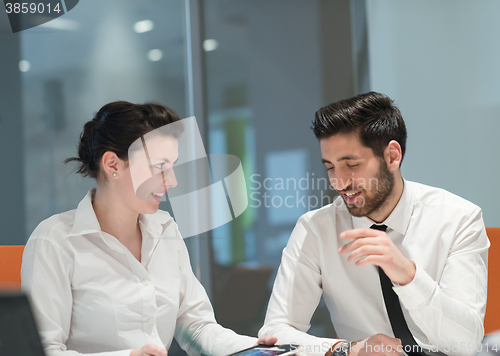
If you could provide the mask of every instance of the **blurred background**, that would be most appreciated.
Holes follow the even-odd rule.
[[[282,251],[299,216],[331,202],[335,196],[326,179],[326,171],[320,161],[319,146],[310,128],[316,109],[335,101],[372,90],[390,95],[401,110],[408,129],[407,155],[402,170],[404,178],[450,190],[482,207],[486,226],[500,226],[499,192],[500,170],[500,46],[498,42],[500,2],[493,0],[423,0],[417,1],[377,0],[82,0],[71,12],[42,25],[13,34],[5,12],[0,11],[0,243],[4,245],[23,245],[37,224],[52,215],[75,208],[95,182],[75,175],[75,166],[63,164],[64,159],[76,155],[76,145],[83,126],[102,105],[118,99],[139,103],[153,100],[171,107],[182,117],[196,116],[208,153],[228,153],[238,156],[243,165],[249,198],[248,210],[230,223],[202,235],[186,239],[195,272],[207,290],[220,323],[241,333],[255,335],[260,328]],[[336,336],[323,301],[313,317],[310,333],[320,336]],[[174,343],[169,355],[183,354]],[[160,207],[170,209],[167,201]]]

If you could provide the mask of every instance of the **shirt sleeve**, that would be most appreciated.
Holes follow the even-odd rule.
[[[318,305],[323,291],[317,237],[308,229],[306,216],[302,216],[298,221],[284,250],[267,311],[264,326],[259,330],[259,335],[272,335],[278,337],[278,344],[298,344],[308,354],[323,354],[334,344],[342,340],[316,337],[305,333],[309,330],[312,316]]]
[[[181,248],[179,252],[179,256],[181,275],[180,304],[176,324],[175,337],[179,344],[190,356],[201,355],[205,355],[224,356],[253,346],[257,342],[257,338],[239,335],[233,331],[223,327],[216,322],[212,306],[204,288],[194,275],[190,264],[188,252],[182,239],[180,242]]]
[[[21,271],[22,289],[29,296],[34,315],[47,356],[71,356],[84,355],[75,351],[68,350],[65,344],[69,336],[73,301],[71,288],[72,260],[66,252],[50,239],[42,237],[31,237],[28,242],[24,251]],[[111,352],[84,354],[96,356],[130,356],[131,349]]]
[[[484,335],[483,322],[485,313],[487,292],[487,251],[490,245],[485,230],[481,210],[477,208],[457,232],[455,242],[450,251],[439,283],[433,280],[426,271],[417,264],[415,278],[407,285],[393,287],[403,305],[409,312],[414,321],[430,340],[432,348],[437,348],[448,355],[474,355],[476,350]]]

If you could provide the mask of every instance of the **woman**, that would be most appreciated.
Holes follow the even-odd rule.
[[[66,160],[79,162],[78,173],[97,179],[97,188],[90,190],[75,210],[55,215],[42,222],[32,233],[25,249],[21,274],[23,289],[30,294],[41,336],[48,356],[63,356],[89,354],[104,356],[165,356],[174,336],[188,354],[225,355],[254,345],[257,339],[241,336],[217,324],[208,298],[202,286],[192,273],[187,250],[175,223],[168,213],[158,210],[162,195],[177,184],[171,167],[178,157],[178,139],[184,127],[178,115],[167,107],[152,103],[141,105],[115,101],[102,107],[93,119],[85,124],[80,140],[77,157]],[[129,162],[137,152],[128,150],[135,143],[143,141],[148,136],[148,160],[151,171],[159,179],[145,180],[137,170],[131,173]],[[274,344],[276,338],[263,336],[258,343]],[[137,189],[137,179],[144,183]],[[170,130],[155,130],[167,126]]]

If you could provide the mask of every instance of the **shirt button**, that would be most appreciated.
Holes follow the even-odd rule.
[[[153,317],[149,318],[149,322],[150,324],[154,324],[155,323],[155,319],[156,318]]]
[[[145,286],[149,285],[149,280],[145,279],[144,278],[142,282]]]

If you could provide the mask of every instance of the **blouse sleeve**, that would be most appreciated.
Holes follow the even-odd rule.
[[[72,296],[71,284],[73,268],[73,261],[69,254],[50,238],[39,236],[32,236],[25,247],[21,271],[22,289],[29,296],[42,343],[48,356],[72,356],[83,355],[75,351],[67,350],[66,343],[70,333],[71,318],[73,301]],[[121,350],[119,351],[88,354],[84,355],[104,356],[129,356],[132,350]]]
[[[184,241],[180,240],[181,247],[179,251],[179,256],[181,276],[180,305],[176,325],[175,337],[181,347],[191,356],[198,355],[214,355],[221,356],[236,352],[253,346],[258,340],[251,337],[239,335],[232,331],[223,327],[216,322],[212,306],[206,293],[203,287],[194,275],[192,271],[187,250]]]

